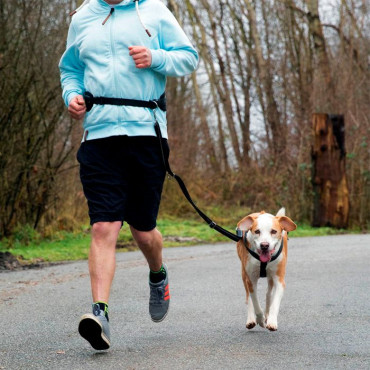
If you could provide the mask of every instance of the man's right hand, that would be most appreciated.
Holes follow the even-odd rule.
[[[77,95],[77,96],[73,98],[70,102],[68,107],[68,111],[70,115],[73,119],[79,120],[83,118],[86,112],[86,107],[84,99],[82,95]]]

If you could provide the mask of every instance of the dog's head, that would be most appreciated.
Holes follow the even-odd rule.
[[[247,232],[247,240],[253,248],[259,254],[261,262],[269,262],[274,252],[278,250],[285,230],[287,232],[295,230],[297,226],[289,217],[285,216],[285,210],[281,209],[276,216],[262,211],[258,213],[252,213],[241,220],[238,224],[239,229]]]

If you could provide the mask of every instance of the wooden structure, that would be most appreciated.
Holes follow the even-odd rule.
[[[314,136],[312,150],[312,168],[313,172],[312,180],[314,196],[314,205],[312,226],[329,226],[339,228],[344,228],[348,227],[349,210],[349,195],[345,169],[345,160],[346,156],[345,147],[344,115],[332,115],[319,113],[315,113],[312,118],[313,132]]]

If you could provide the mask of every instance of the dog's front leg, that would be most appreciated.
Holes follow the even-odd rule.
[[[262,310],[258,300],[257,291],[257,286],[258,278],[253,278],[255,279],[251,279],[252,287],[252,289],[250,289],[250,300],[252,304],[248,304],[248,312],[247,329],[248,327],[248,322],[252,323],[252,322],[256,323],[262,327],[265,327],[265,318]],[[249,310],[252,305],[253,307],[253,313]]]
[[[284,280],[282,283],[279,278],[274,278],[273,281],[273,286],[271,294],[271,299],[270,306],[265,308],[268,313],[268,315],[266,323],[266,328],[270,330],[271,331],[276,331],[278,327],[277,320],[277,318],[279,311],[281,300],[283,296],[285,284]]]
[[[246,327],[247,329],[251,329],[255,327],[256,325],[256,316],[253,303],[251,297],[251,293],[253,290],[253,285],[249,277],[246,272],[246,271],[243,266],[242,269],[242,277],[246,292],[246,301],[248,309]]]
[[[253,293],[251,293],[251,298],[253,303],[255,314],[256,320],[259,326],[260,325],[261,327],[265,327],[265,317],[262,310],[258,300],[257,293],[257,288]],[[257,287],[257,285],[256,284],[256,289]]]
[[[257,322],[256,320],[256,316],[252,300],[250,294],[247,303],[248,309],[246,327],[247,329],[251,329],[255,327]]]
[[[266,322],[267,322],[269,314],[269,312],[271,304],[271,300],[273,285],[274,285],[273,280],[272,278],[268,278],[268,286],[266,296],[266,301],[265,318]]]

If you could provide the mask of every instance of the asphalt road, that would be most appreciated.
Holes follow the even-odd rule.
[[[96,352],[76,333],[80,315],[90,311],[90,295],[86,261],[72,263],[32,270],[0,273],[0,369],[231,369],[370,369],[370,234],[307,238],[291,238],[289,242],[289,255],[286,280],[287,286],[280,310],[278,331],[273,333],[259,327],[249,331],[245,328],[246,316],[245,292],[240,275],[240,266],[235,246],[231,243],[192,247],[165,249],[164,256],[169,268],[172,301],[169,314],[164,322],[157,324],[151,322],[148,312],[148,269],[140,252],[118,253],[117,269],[110,302],[110,315],[112,348],[105,352]],[[259,289],[261,301],[264,305],[266,281],[262,280]]]

